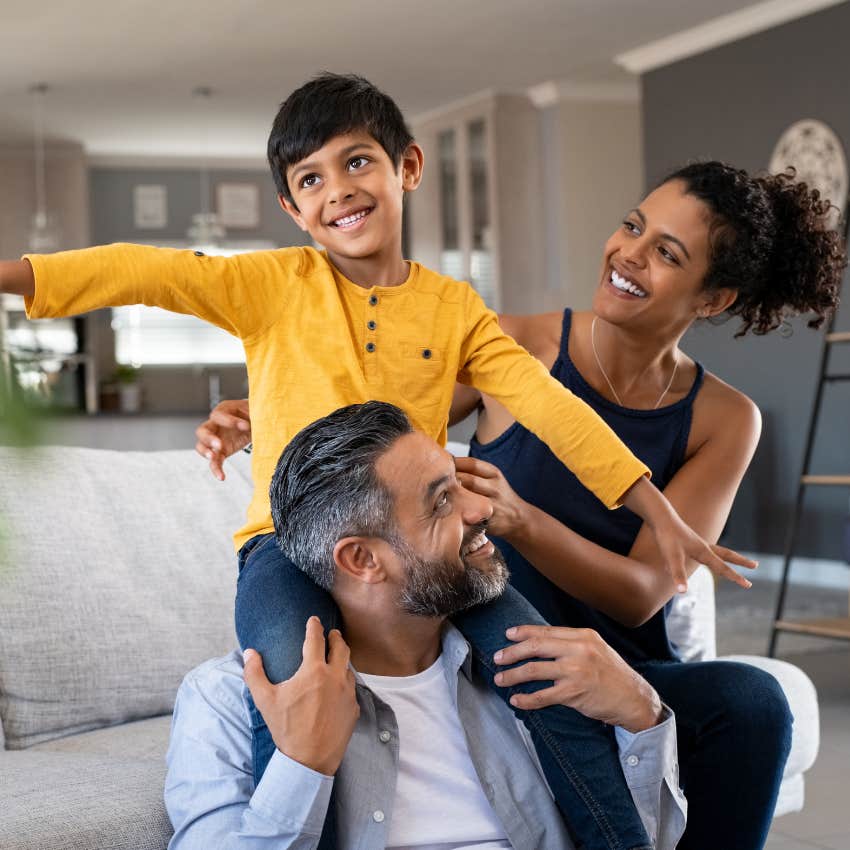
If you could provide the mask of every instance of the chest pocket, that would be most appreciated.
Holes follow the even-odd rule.
[[[404,342],[401,348],[400,378],[399,385],[401,394],[405,401],[415,409],[420,411],[431,410],[442,403],[446,405],[453,389],[453,378],[447,375],[447,365],[444,350],[410,342]]]

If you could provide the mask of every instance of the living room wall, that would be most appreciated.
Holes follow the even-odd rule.
[[[131,166],[108,167],[95,165],[89,171],[90,220],[92,245],[121,241],[148,242],[185,241],[192,215],[200,209],[200,176],[197,167]],[[243,397],[247,391],[244,365],[202,366],[186,365],[142,367],[141,381],[144,388],[144,404],[146,412],[201,413],[208,409],[210,376],[219,378],[222,397]],[[279,246],[308,244],[309,239],[278,206],[274,184],[267,167],[253,169],[216,167],[210,170],[210,184],[213,196],[218,182],[255,183],[260,189],[260,226],[250,230],[230,230],[227,235],[228,240],[264,240]],[[168,216],[166,226],[155,230],[135,228],[133,211],[133,190],[136,185],[163,185],[167,193]],[[99,375],[108,376],[115,367],[114,351],[115,347],[110,311],[106,310],[93,315],[93,337],[96,343]],[[209,209],[215,209],[215,196],[209,198]]]
[[[850,29],[850,4],[843,4],[648,73],[642,79],[645,174],[650,187],[678,164],[699,157],[719,158],[750,170],[765,169],[779,135],[794,121],[810,117],[827,122],[850,150],[850,110],[847,105],[846,81],[850,76],[850,59],[845,38]],[[726,538],[734,546],[762,552],[781,552],[793,505],[815,390],[822,335],[808,329],[800,318],[792,322],[793,334],[734,339],[735,321],[719,327],[696,327],[685,339],[685,349],[715,373],[753,398],[764,414],[764,430],[760,446],[729,521]],[[839,559],[843,522],[848,513],[847,488],[808,488],[799,554]],[[850,445],[847,423],[850,418],[850,388],[846,383],[829,386],[814,457],[814,472],[850,473]],[[850,372],[850,350],[845,347],[834,354],[834,371]],[[850,307],[838,315],[838,329],[850,328]],[[845,278],[844,297],[850,297],[850,289]]]

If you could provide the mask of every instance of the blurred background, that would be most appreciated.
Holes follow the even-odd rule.
[[[5,0],[0,70],[0,257],[126,241],[227,253],[303,243],[305,237],[278,208],[263,149],[276,107],[291,90],[320,70],[361,73],[396,98],[426,153],[425,178],[405,212],[405,249],[409,256],[454,276],[469,279],[494,309],[515,314],[590,306],[603,245],[626,211],[668,170],[695,157],[720,158],[752,171],[791,164],[822,181],[842,207],[847,193],[845,149],[850,145],[850,108],[848,104],[850,3],[831,0],[714,1],[711,5],[690,0],[492,0],[471,2],[384,0],[292,2],[193,0],[167,5],[120,0],[14,5]],[[32,436],[58,444],[141,450],[192,447],[194,427],[218,400],[247,394],[241,346],[226,334],[192,319],[138,306],[101,311],[73,319],[28,323],[19,298],[0,301],[0,338],[4,367],[1,442]],[[763,439],[730,518],[725,540],[762,558],[760,582],[747,607],[729,596],[730,631],[742,645],[723,645],[723,596],[718,614],[721,649],[765,651],[819,374],[825,332],[809,331],[803,318],[764,338],[733,340],[735,325],[697,327],[685,341],[688,352],[755,400],[764,415]],[[790,585],[792,609],[847,619],[848,487],[807,491]],[[811,464],[814,472],[850,473],[850,390],[828,386]],[[844,680],[850,680],[847,645],[784,634],[779,654],[834,652]],[[828,846],[802,828],[773,838],[776,847]],[[849,345],[831,355],[830,367],[848,372]],[[846,308],[834,330],[850,329]],[[471,431],[461,426],[451,436],[465,440]]]

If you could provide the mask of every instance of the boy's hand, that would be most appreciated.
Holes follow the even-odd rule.
[[[526,682],[553,680],[553,685],[530,694],[514,694],[509,701],[519,709],[530,710],[556,704],[572,707],[586,716],[638,733],[657,724],[663,715],[661,701],[654,689],[639,675],[593,630],[561,627],[524,625],[506,631],[508,639],[517,642],[495,654],[494,659],[498,665],[510,665],[526,659],[534,660],[497,674],[495,683],[503,688]]]
[[[643,477],[629,490],[623,500],[623,504],[641,517],[651,529],[662,558],[680,593],[686,592],[688,576],[686,566],[689,558],[698,564],[704,564],[716,575],[731,581],[747,589],[753,585],[728,565],[726,561],[751,569],[757,568],[757,562],[741,555],[733,550],[714,544],[709,544],[685,523],[663,495],[647,478]]]
[[[248,399],[222,401],[212,411],[209,419],[202,423],[196,430],[197,441],[195,450],[209,461],[210,470],[216,478],[223,481],[225,477],[223,466],[224,460],[251,443],[251,426]]]
[[[265,675],[260,655],[252,650],[245,650],[244,678],[256,705],[265,720],[277,748],[290,758],[326,776],[333,776],[339,767],[360,713],[355,694],[354,674],[349,666],[350,650],[338,630],[332,630],[328,635],[329,653],[325,661],[325,641],[320,620],[312,616],[307,622],[302,664],[292,678],[274,686]]]
[[[463,487],[480,495],[486,496],[493,504],[493,515],[488,519],[487,532],[501,537],[509,537],[523,526],[526,514],[524,509],[527,504],[513,490],[500,470],[492,464],[472,457],[454,457],[458,479]]]

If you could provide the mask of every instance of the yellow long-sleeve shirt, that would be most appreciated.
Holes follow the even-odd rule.
[[[445,445],[448,413],[456,379],[501,401],[517,420],[547,443],[579,480],[609,507],[616,506],[626,490],[648,471],[589,406],[569,392],[531,355],[500,329],[496,316],[468,284],[444,277],[411,262],[408,279],[400,286],[363,288],[344,278],[321,253],[311,248],[290,248],[224,257],[205,256],[186,251],[121,244],[48,255],[27,255],[35,273],[35,294],[26,304],[29,318],[72,316],[102,307],[140,303],[201,317],[242,339],[248,370],[253,442],[252,471],[254,490],[245,525],[233,537],[237,549],[254,535],[273,531],[268,490],[280,452],[301,428],[342,406],[378,398],[402,407],[418,428]]]

